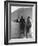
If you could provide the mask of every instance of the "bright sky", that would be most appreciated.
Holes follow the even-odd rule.
[[[30,7],[20,7],[16,6],[18,7],[14,6],[11,6],[11,12],[13,12],[18,9],[21,8],[32,8]]]

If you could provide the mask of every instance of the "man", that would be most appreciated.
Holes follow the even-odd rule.
[[[21,16],[20,23],[20,35],[23,34],[24,36],[24,32],[25,24],[25,19],[24,21],[23,16]]]

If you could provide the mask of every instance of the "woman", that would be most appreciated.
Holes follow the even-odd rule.
[[[26,26],[26,36],[28,39],[28,34],[30,31],[31,26],[30,17],[28,15]]]

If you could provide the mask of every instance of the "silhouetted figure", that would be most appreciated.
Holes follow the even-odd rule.
[[[20,22],[20,17],[18,15],[18,19],[17,17],[16,22],[20,23],[18,22]]]
[[[18,18],[13,21],[19,23],[20,21],[20,17],[18,15]]]
[[[26,26],[26,36],[28,39],[28,34],[30,30],[31,26],[30,17],[28,15]]]
[[[24,36],[24,32],[25,24],[25,19],[24,21],[23,16],[21,16],[20,23],[20,35],[23,34]]]
[[[13,21],[18,23],[18,19],[15,20]]]

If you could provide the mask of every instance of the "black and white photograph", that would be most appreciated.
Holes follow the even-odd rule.
[[[16,1],[17,2],[13,1],[15,2],[12,1],[8,2],[10,1],[6,2],[5,3],[5,7],[6,5],[5,10],[5,39],[6,37],[5,42],[7,41],[10,45],[10,43],[33,43],[31,42],[36,43],[37,41],[37,36],[36,32],[37,34],[37,28],[36,30],[37,26],[36,28],[37,19],[36,21],[37,13],[37,2],[32,2],[34,3],[30,2],[26,2],[18,1],[20,2]]]

